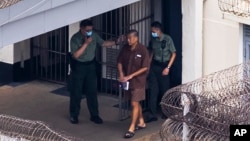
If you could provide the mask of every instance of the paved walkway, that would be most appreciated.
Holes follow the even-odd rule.
[[[99,106],[100,114],[104,121],[104,124],[100,125],[97,125],[89,121],[89,115],[88,111],[86,107],[86,102],[83,98],[82,104],[82,108],[79,120],[80,123],[77,125],[71,125],[68,119],[69,117],[68,113],[69,99],[67,96],[60,96],[51,92],[62,87],[62,85],[39,81],[31,81],[33,82],[26,83],[19,85],[11,85],[13,86],[5,85],[0,87],[0,114],[5,114],[31,120],[37,120],[42,121],[46,123],[55,128],[65,132],[72,136],[83,138],[90,141],[121,141],[126,140],[122,138],[124,133],[127,129],[129,125],[130,119],[122,121],[119,121],[118,108],[112,107],[119,102],[116,98],[107,96],[99,95]],[[161,128],[161,124],[165,121],[161,120],[156,121],[158,122],[149,123],[146,130],[138,131],[133,139],[137,139],[149,134],[157,132]]]

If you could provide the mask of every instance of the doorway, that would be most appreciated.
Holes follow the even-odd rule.
[[[38,36],[31,39],[31,52],[32,72],[33,78],[39,79],[56,83],[65,84],[66,84],[68,65],[67,52],[68,54],[68,27],[66,26]]]
[[[173,40],[176,50],[177,50],[176,53],[177,54],[176,59],[171,69],[171,87],[173,87],[181,84],[182,82],[182,0],[162,0],[162,19],[163,29],[164,33],[165,33],[171,36]]]

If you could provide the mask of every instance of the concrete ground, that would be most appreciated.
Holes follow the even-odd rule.
[[[47,82],[39,81],[33,81],[31,82],[25,83],[18,85],[5,85],[0,87],[0,114],[5,114],[31,120],[35,120],[42,121],[48,124],[54,128],[67,133],[72,136],[82,138],[86,140],[93,141],[108,141],[139,140],[143,137],[150,134],[154,134],[159,131],[164,120],[159,120],[155,122],[147,124],[147,128],[143,130],[136,132],[135,138],[129,139],[123,139],[123,135],[128,128],[131,119],[129,119],[122,121],[119,120],[119,113],[118,108],[112,107],[116,104],[118,104],[118,100],[116,98],[105,95],[99,95],[99,104],[100,116],[104,119],[104,124],[100,125],[95,124],[90,121],[85,99],[82,100],[82,107],[78,125],[72,125],[69,121],[68,106],[69,108],[69,97],[55,94],[51,92],[64,86]]]

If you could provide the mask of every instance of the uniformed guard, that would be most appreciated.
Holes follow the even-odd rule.
[[[150,52],[152,60],[151,63],[149,75],[149,93],[150,91],[149,100],[149,104],[148,108],[149,112],[146,117],[145,120],[147,123],[152,121],[156,121],[158,119],[157,116],[157,111],[159,104],[160,100],[164,94],[169,88],[170,84],[170,78],[169,73],[172,65],[173,65],[176,55],[176,50],[173,41],[170,36],[163,33],[162,31],[162,27],[161,23],[156,21],[151,24],[152,38],[151,40],[148,48]]]
[[[72,36],[70,43],[71,50],[73,61],[71,61],[72,75],[72,83],[70,97],[70,120],[72,124],[78,124],[78,118],[80,111],[81,100],[82,96],[82,92],[84,91],[86,95],[88,109],[91,117],[90,120],[95,123],[100,124],[104,122],[99,116],[98,106],[97,93],[97,78],[95,64],[95,52],[97,47],[100,46],[108,47],[116,44],[115,41],[104,41],[98,34],[93,31],[93,24],[91,20],[85,20],[80,22],[80,29],[77,33]]]

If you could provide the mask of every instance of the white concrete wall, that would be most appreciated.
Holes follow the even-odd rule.
[[[30,39],[28,39],[23,41],[22,41],[15,44],[14,45],[14,63],[21,62],[22,67],[24,67],[23,64],[24,66],[24,61],[30,59]]]
[[[14,54],[14,45],[13,44],[0,48],[0,62],[2,62],[10,64],[14,64],[14,56],[13,58]]]
[[[183,59],[182,72],[182,83],[185,83],[201,77],[202,75],[202,27],[203,1],[201,0],[191,0],[193,1],[187,0],[183,0],[182,3],[182,7],[183,21],[182,19],[183,27],[183,50],[182,54],[183,56],[182,61]]]
[[[243,62],[243,40],[242,25],[239,20],[234,20],[238,18],[225,18],[219,8],[217,1],[209,0],[202,1],[200,0],[195,0],[191,1],[187,0],[182,0],[183,26],[183,63],[182,82],[184,83],[198,78],[211,73],[236,65]]]
[[[69,28],[69,53],[70,51],[70,40],[73,35],[77,32],[78,32],[80,28],[79,27],[80,22],[75,22],[77,23],[72,23],[74,24],[69,25],[68,30]]]
[[[0,62],[8,63],[9,64],[13,64],[18,62],[22,62],[26,60],[30,59],[30,39],[29,39],[13,44],[6,46],[2,48],[0,48]]]
[[[204,25],[203,32],[203,75],[209,74],[232,66],[243,62],[243,48],[242,43],[243,39],[242,26],[240,26],[239,22],[231,20],[224,19],[222,13],[219,8],[218,6],[218,2],[214,0],[208,0],[204,2],[204,16],[203,21]]]

